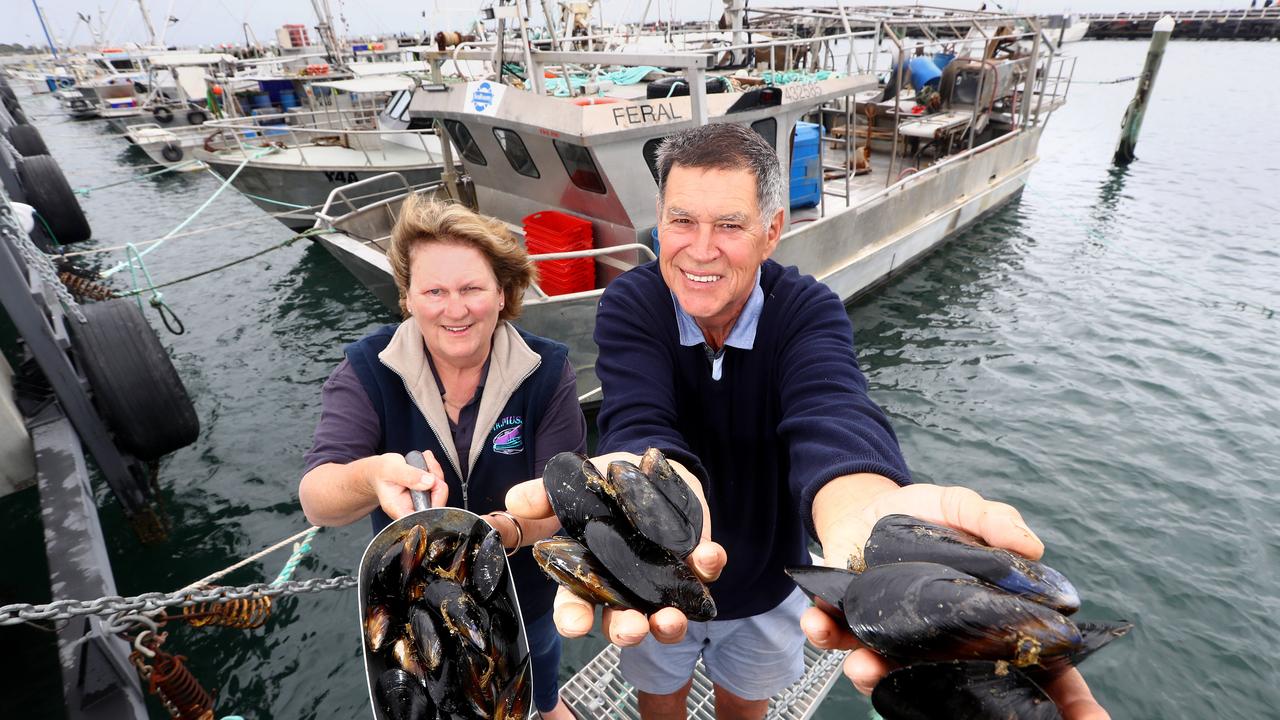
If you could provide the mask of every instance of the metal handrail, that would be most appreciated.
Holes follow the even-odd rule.
[[[649,246],[641,243],[627,243],[620,245],[573,251],[539,254],[530,254],[529,258],[534,262],[601,256],[627,251],[637,251],[649,257],[645,262],[654,260],[658,257]],[[589,290],[552,296],[546,293],[535,281],[530,284],[530,289],[539,296],[536,301],[543,302],[560,302],[574,300],[596,296],[604,292],[604,288],[597,288]],[[622,269],[629,269],[636,266],[625,263],[628,267]]]
[[[391,171],[335,188],[329,194],[320,211],[316,213],[317,218],[331,224],[336,218],[328,213],[335,199],[340,197],[351,213],[363,208],[358,208],[352,204],[345,191],[386,179],[399,179],[404,188],[404,196],[412,192],[412,187],[400,172]]]

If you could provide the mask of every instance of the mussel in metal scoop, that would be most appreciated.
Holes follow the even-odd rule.
[[[527,666],[528,647],[516,592],[496,531],[474,513],[456,508],[430,508],[425,494],[414,492],[414,512],[389,524],[371,540],[361,559],[358,577],[359,613],[364,664],[371,706],[376,720],[414,720],[461,714],[525,718],[532,701],[532,682],[518,682],[513,670]],[[501,643],[492,642],[493,614],[501,612]],[[527,697],[501,699],[497,690],[513,686]],[[420,453],[410,453],[405,460],[415,467],[426,469]],[[469,675],[462,658],[470,650],[478,659]],[[470,677],[482,678],[484,687],[471,687]]]

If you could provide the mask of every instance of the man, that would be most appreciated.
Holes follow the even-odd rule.
[[[841,565],[864,542],[877,518],[895,511],[958,527],[1025,555],[1038,557],[1043,548],[1012,507],[987,501],[965,489],[913,484],[884,413],[869,399],[854,356],[852,331],[842,301],[822,283],[768,260],[782,232],[784,185],[777,156],[753,131],[734,124],[716,124],[678,132],[664,143],[658,155],[660,260],[618,277],[601,297],[595,333],[604,398],[599,415],[601,464],[657,446],[707,502],[704,540],[690,557],[691,567],[709,581],[720,613],[713,622],[691,623],[672,607],[646,617],[634,610],[604,612],[608,638],[622,647],[621,669],[638,691],[640,714],[648,720],[683,718],[694,665],[700,655],[714,686],[718,718],[763,718],[769,698],[799,678],[803,668],[801,625],[817,646],[853,648],[852,638],[806,601],[783,572],[783,566],[808,562],[806,531],[821,542],[824,556]],[[563,591],[556,599],[555,621],[563,635],[584,635],[593,623],[590,605]],[[879,657],[864,649],[851,654],[844,669],[860,690],[867,692],[887,669]],[[546,517],[550,508],[536,484],[522,484],[508,494],[508,510],[528,518]],[[1081,681],[1065,688],[1078,709],[1099,710]]]

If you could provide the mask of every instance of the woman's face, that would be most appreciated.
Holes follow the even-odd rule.
[[[482,364],[487,358],[500,311],[504,304],[503,294],[490,264],[480,251],[472,247],[448,243],[434,242],[414,247],[410,255],[410,281],[406,301],[409,310],[419,327],[434,361],[460,367]]]

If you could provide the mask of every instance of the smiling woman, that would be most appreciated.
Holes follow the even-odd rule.
[[[555,586],[538,570],[529,553],[521,550],[522,539],[544,537],[555,531],[556,520],[521,525],[503,510],[506,491],[518,481],[539,477],[547,461],[561,451],[585,452],[586,424],[576,397],[576,381],[563,344],[521,331],[510,323],[520,315],[522,295],[535,275],[527,254],[502,224],[459,205],[407,200],[392,234],[388,257],[397,285],[404,322],[382,328],[345,349],[346,356],[323,387],[323,410],[299,489],[299,498],[310,521],[322,525],[344,525],[369,515],[376,531],[413,510],[409,490],[430,490],[433,507],[448,504],[481,513],[497,529],[512,554],[511,567],[525,621],[534,678],[534,700],[543,718],[570,718],[557,692],[560,640],[550,616]],[[426,474],[407,465],[403,456],[416,449],[428,459]]]

